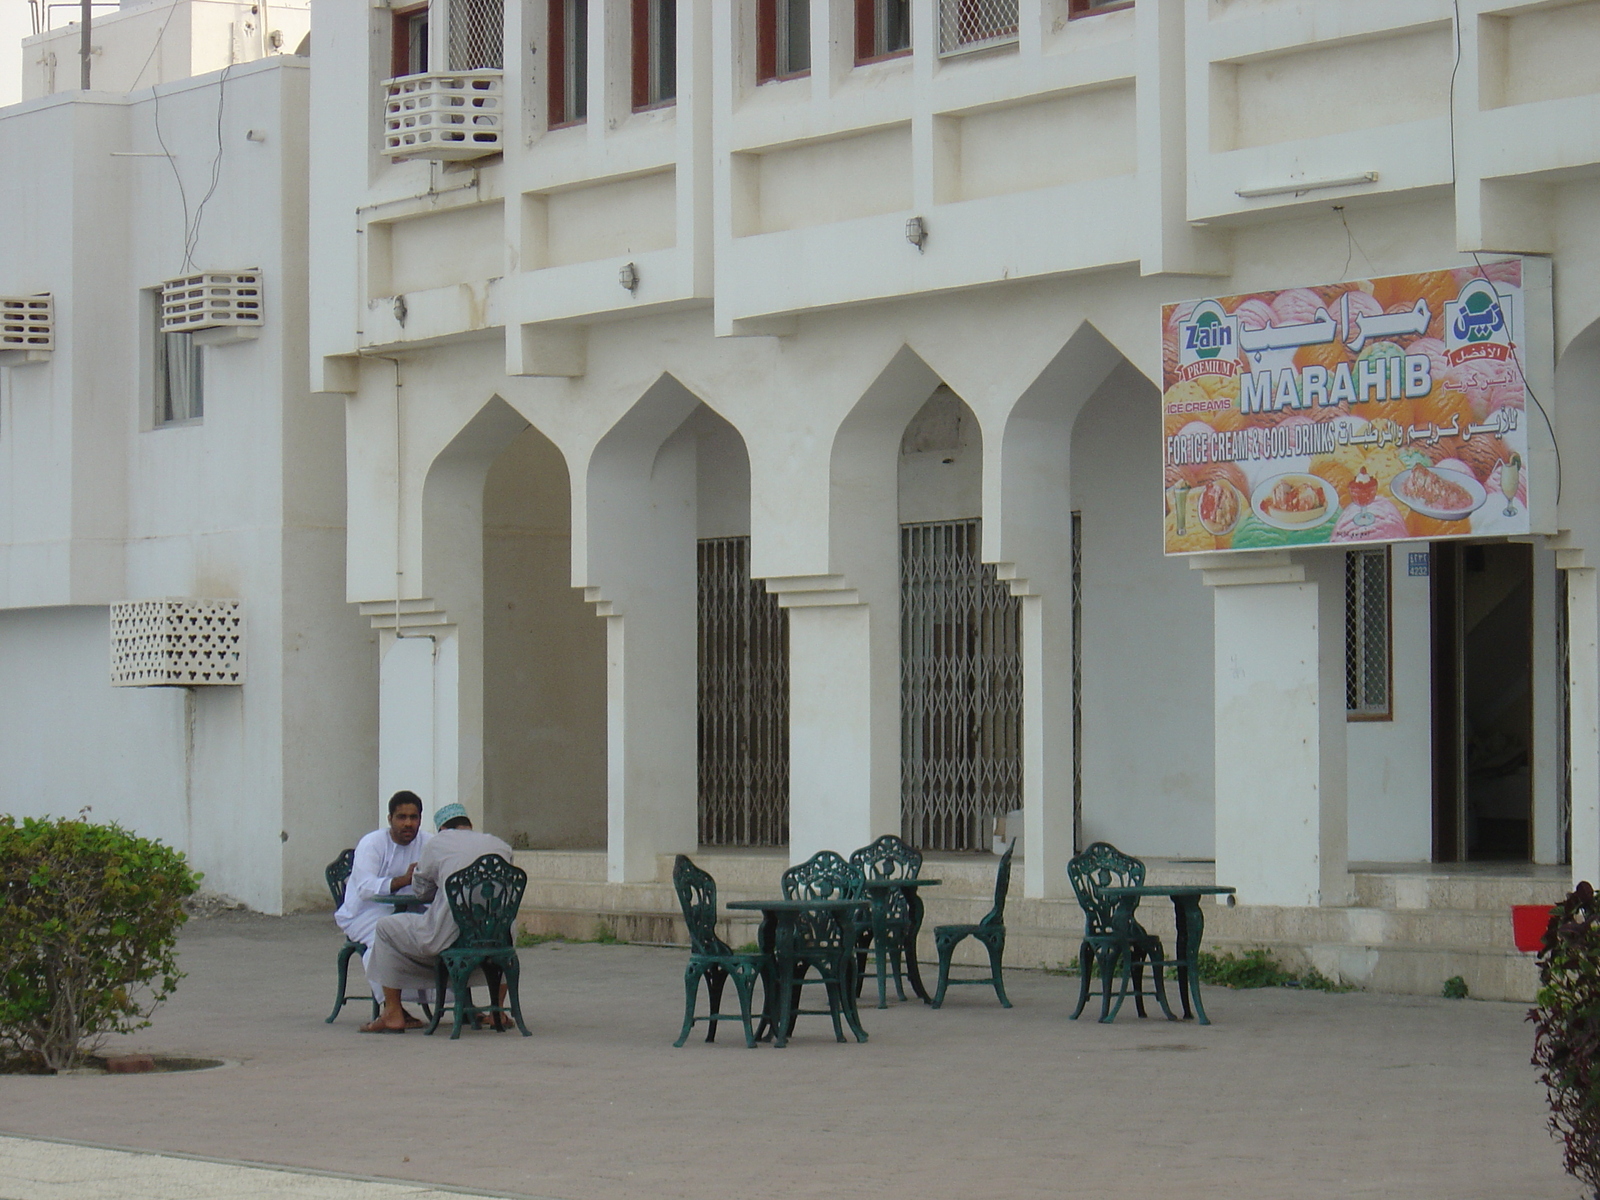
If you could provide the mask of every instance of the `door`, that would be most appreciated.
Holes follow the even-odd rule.
[[[1440,543],[1434,546],[1432,568],[1434,755],[1434,857],[1436,861],[1531,861],[1532,817],[1533,608],[1532,549],[1529,545]]]

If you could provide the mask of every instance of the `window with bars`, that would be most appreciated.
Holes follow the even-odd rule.
[[[1345,562],[1346,702],[1350,720],[1387,720],[1392,718],[1391,629],[1390,616],[1390,557],[1388,547],[1348,551]]]
[[[449,71],[499,70],[503,68],[504,16],[504,0],[449,0],[448,31],[449,53]]]
[[[548,0],[549,31],[546,44],[549,48],[548,87],[549,127],[582,123],[587,115],[588,0]]]
[[[632,105],[635,111],[670,104],[676,100],[676,0],[632,0]]]
[[[810,69],[810,0],[757,0],[757,82],[762,83],[808,74]]]
[[[710,846],[777,846],[788,842],[789,806],[788,616],[760,581],[749,578],[749,537],[702,539],[698,544],[698,819],[700,844]]]
[[[946,55],[1010,44],[1017,42],[1019,23],[1019,0],[940,0],[940,54]]]
[[[395,78],[425,73],[429,70],[429,13],[427,4],[406,8],[393,12],[391,75]]]
[[[856,62],[859,64],[910,53],[911,48],[911,17],[910,0],[856,0]]]
[[[901,610],[902,835],[915,846],[935,850],[989,850],[995,819],[1022,806],[1022,672],[1020,646],[1020,603],[981,558],[979,520],[902,525],[900,550]]]

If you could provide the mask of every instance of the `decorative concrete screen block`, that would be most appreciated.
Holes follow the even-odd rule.
[[[0,296],[0,352],[45,352],[53,349],[53,299],[49,293],[29,296]]]
[[[940,0],[940,54],[945,55],[994,46],[1015,43],[1018,37],[1019,17],[1019,0]]]
[[[162,331],[170,333],[210,330],[253,330],[259,328],[263,319],[261,271],[252,269],[232,272],[203,272],[167,281],[162,286]]]
[[[235,599],[166,598],[112,604],[111,609],[111,682],[113,686],[158,687],[230,686],[243,684],[245,673],[244,636],[245,623],[242,601]]]
[[[502,72],[498,70],[475,71],[405,76],[389,81],[385,120],[385,152],[391,156],[447,160],[469,160],[500,153],[503,148],[503,93]]]

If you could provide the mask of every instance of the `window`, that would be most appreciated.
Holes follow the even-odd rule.
[[[810,73],[810,0],[757,0],[757,82],[791,78]]]
[[[1134,0],[1069,0],[1069,17],[1074,18],[1090,15],[1099,12],[1132,7]]]
[[[503,18],[504,0],[449,0],[449,71],[500,70],[503,66]]]
[[[633,0],[632,21],[633,84],[632,101],[635,111],[672,103],[676,97],[676,0]]]
[[[426,73],[429,68],[429,13],[426,5],[394,12],[393,29],[391,75],[397,77]]]
[[[909,53],[911,46],[910,0],[856,0],[856,60],[858,64]]]
[[[1019,25],[1018,0],[940,0],[940,51],[942,55],[999,45],[1016,44]]]
[[[154,359],[155,405],[155,425],[159,426],[198,421],[203,415],[203,352],[193,332],[165,332],[160,329],[158,319]]]
[[[550,52],[548,79],[549,127],[555,127],[585,121],[587,109],[588,0],[548,0],[549,28],[547,42]]]
[[[1391,684],[1389,551],[1387,547],[1347,551],[1345,568],[1346,696],[1349,720],[1387,720],[1392,718]]]

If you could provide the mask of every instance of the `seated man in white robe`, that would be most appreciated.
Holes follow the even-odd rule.
[[[401,1002],[402,990],[433,987],[439,956],[455,942],[460,933],[449,904],[442,894],[447,878],[489,853],[513,862],[513,849],[504,841],[491,835],[475,832],[463,805],[446,804],[434,815],[438,832],[431,838],[412,875],[412,885],[417,896],[434,901],[425,913],[398,913],[381,918],[376,926],[369,956],[368,979],[383,989],[383,1010],[376,1019],[362,1028],[362,1032],[403,1034],[408,1026]]]
[[[403,790],[395,793],[388,802],[388,826],[366,834],[357,844],[343,903],[335,915],[336,923],[349,939],[367,947],[362,957],[363,968],[369,967],[374,929],[381,917],[393,914],[396,909],[373,898],[379,895],[411,894],[414,868],[431,835],[421,830],[423,808],[421,799],[414,792]],[[405,1015],[413,1028],[421,1025],[420,1020],[409,1013]],[[372,984],[374,997],[381,1001],[381,989]],[[425,1003],[429,997],[419,994],[413,998]]]

